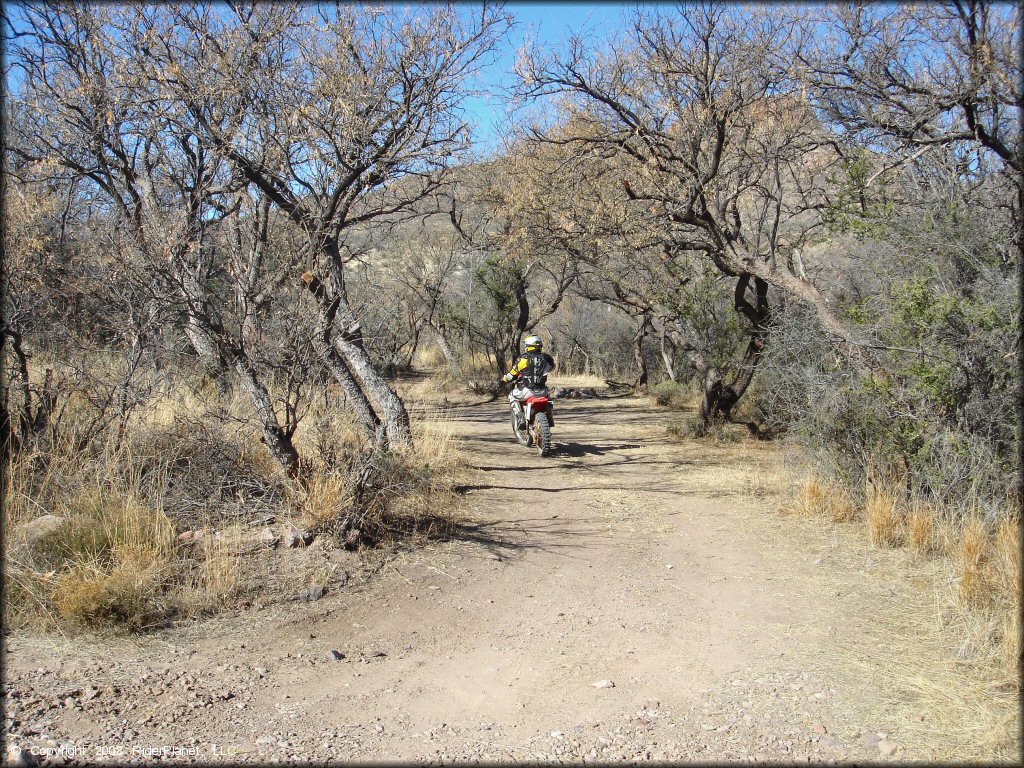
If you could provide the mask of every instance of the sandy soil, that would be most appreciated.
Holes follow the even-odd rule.
[[[747,443],[733,447],[694,442],[664,444],[666,414],[635,398],[559,402],[554,430],[557,456],[543,459],[513,443],[500,401],[454,409],[474,471],[462,486],[465,523],[453,540],[376,556],[373,578],[353,580],[314,603],[289,603],[132,639],[88,640],[21,634],[6,637],[6,731],[12,745],[90,761],[144,759],[465,761],[756,760],[921,760],[956,749],[951,735],[903,727],[915,718],[913,697],[888,683],[899,664],[899,644],[921,631],[900,607],[924,589],[894,577],[898,564],[855,547],[856,532],[779,513],[757,490],[779,461],[778,448]]]

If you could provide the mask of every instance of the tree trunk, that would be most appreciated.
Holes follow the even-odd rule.
[[[354,328],[335,337],[333,343],[335,348],[341,356],[361,389],[367,394],[384,426],[387,443],[390,448],[410,446],[412,441],[409,417],[402,401],[382,377],[376,372],[358,334],[358,328]]]
[[[723,386],[718,407],[725,419],[732,420],[732,410],[748,389],[763,352],[769,330],[770,308],[768,300],[768,282],[758,277],[754,277],[754,301],[753,305],[746,297],[746,292],[750,282],[750,276],[744,275],[738,279],[734,295],[734,305],[736,310],[745,316],[750,323],[749,338],[743,359],[733,379],[727,386]]]
[[[190,309],[186,321],[184,333],[197,355],[202,369],[205,375],[216,382],[218,389],[223,391],[227,385],[222,376],[228,369],[228,362],[215,338]],[[200,288],[194,279],[185,283],[187,287],[193,290],[193,294],[185,294],[185,300],[199,301],[196,297],[203,296]]]
[[[329,335],[319,335],[313,341],[314,350],[341,389],[346,404],[352,409],[357,422],[365,437],[372,443],[377,439],[378,431],[381,422],[345,362],[330,342]]]
[[[379,436],[379,426],[383,423],[385,428],[384,437],[389,447],[393,447],[392,435],[396,430],[388,428],[388,419],[381,419],[371,400],[374,396],[363,377],[364,368],[372,368],[367,357],[364,365],[355,366],[350,358],[352,344],[339,339],[334,333],[334,326],[341,303],[340,297],[329,298],[325,284],[311,273],[307,272],[302,275],[302,282],[316,300],[320,315],[317,331],[314,340],[314,349],[345,393],[347,403],[351,406],[364,433],[375,446]],[[409,420],[406,414],[406,427]],[[398,431],[399,440],[398,444],[402,444]]]
[[[722,415],[720,407],[720,401],[722,394],[722,378],[720,373],[714,366],[709,366],[703,371],[702,388],[702,400],[699,415],[701,421],[697,435],[701,436],[707,433],[713,422],[721,420]]]
[[[383,427],[388,448],[409,447],[412,443],[409,415],[402,401],[374,367],[363,345],[358,324],[354,322],[355,316],[348,305],[345,291],[343,262],[339,255],[337,239],[329,239],[320,244],[320,255],[326,259],[330,278],[328,287],[308,271],[303,276],[303,281],[316,298],[321,312],[321,325],[328,330],[335,329],[339,313],[342,320],[353,324],[339,333],[332,333],[331,344],[341,357],[358,386],[370,402]]]
[[[504,376],[508,371],[509,365],[506,364],[506,357],[504,348],[499,346],[494,349],[494,357],[497,371],[499,376]]]
[[[272,455],[283,467],[290,478],[295,478],[299,471],[299,456],[295,448],[290,435],[281,427],[273,408],[270,396],[267,390],[259,380],[251,362],[243,352],[237,349],[234,359],[234,368],[255,409],[261,424],[262,434],[261,440],[267,447]]]
[[[648,370],[645,358],[643,352],[643,342],[649,329],[650,319],[650,315],[645,312],[641,317],[638,327],[633,338],[633,349],[634,359],[637,365],[638,375],[637,388],[642,391],[647,390],[648,378]]]
[[[784,270],[775,269],[765,262],[752,258],[743,260],[744,267],[748,270],[749,274],[777,288],[796,299],[805,302],[815,311],[821,328],[839,342],[839,346],[846,352],[851,363],[862,373],[870,373],[875,369],[875,365],[866,352],[865,346],[831,308],[825,296],[812,284]]]
[[[663,330],[659,332],[660,352],[665,369],[666,374],[671,381],[676,381],[671,354],[666,349],[667,334]]]
[[[439,326],[431,323],[431,328],[434,332],[436,341],[447,363],[452,367],[455,363],[455,357],[447,339],[444,330]]]

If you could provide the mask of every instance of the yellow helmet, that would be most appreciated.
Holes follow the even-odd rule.
[[[539,351],[544,347],[541,338],[536,335],[531,335],[525,339],[525,346],[527,352]]]

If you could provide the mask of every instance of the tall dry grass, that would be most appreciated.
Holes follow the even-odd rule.
[[[888,488],[869,485],[866,495],[864,509],[868,531],[872,544],[879,547],[899,547],[904,541],[904,531],[903,518],[900,508],[900,497],[896,492]]]
[[[858,515],[857,509],[849,495],[840,485],[812,477],[805,480],[799,487],[793,506],[795,510],[807,515],[818,515],[826,517],[835,522],[852,522]]]
[[[841,484],[817,477],[811,467],[803,478],[795,477],[789,489],[793,499],[782,508],[839,522],[862,521],[872,547],[887,550],[907,549],[914,556],[901,561],[895,551],[891,565],[905,568],[905,577],[919,579],[923,573],[935,574],[929,579],[935,598],[904,606],[907,615],[916,614],[924,638],[906,638],[905,648],[892,658],[865,655],[860,661],[867,675],[885,675],[885,684],[913,704],[913,717],[901,722],[904,734],[926,749],[936,728],[981,759],[1016,760],[1020,753],[1016,699],[1020,692],[1022,639],[1021,612],[1021,526],[1018,508],[1008,504],[999,515],[985,517],[975,508],[968,510],[944,508],[933,500],[903,497],[875,476],[861,494],[849,493]],[[934,753],[935,759],[955,759],[967,752]],[[917,648],[916,642],[926,642],[928,649]]]
[[[1007,505],[1000,515],[983,517],[977,508],[969,510],[945,509],[933,502],[914,497],[906,501],[890,486],[872,476],[858,505],[840,485],[809,475],[798,485],[789,508],[803,514],[818,515],[840,523],[862,518],[872,546],[885,549],[908,548],[918,560],[936,560],[943,565],[952,586],[942,615],[948,616],[948,636],[959,638],[948,642],[962,662],[965,656],[988,684],[1019,689],[1022,641],[1021,610],[1021,522],[1016,505]]]
[[[12,458],[2,501],[6,568],[4,617],[8,624],[43,627],[141,630],[216,611],[243,599],[252,571],[268,550],[252,546],[267,517],[278,520],[274,525],[324,530],[343,523],[358,534],[355,544],[365,546],[440,530],[454,512],[452,485],[461,465],[454,427],[439,400],[413,410],[414,448],[368,456],[367,445],[340,402],[327,391],[314,398],[294,440],[305,462],[301,482],[291,482],[258,439],[243,393],[185,380],[169,380],[125,421],[115,422],[85,449],[59,434]],[[71,402],[65,423],[87,422],[89,402]],[[200,531],[203,536],[178,538],[183,531]],[[426,386],[423,393],[440,391],[436,383]]]
[[[174,525],[155,500],[165,476],[162,471],[147,473],[130,469],[134,460],[128,447],[106,448],[96,457],[89,457],[58,443],[50,452],[21,454],[10,461],[4,497],[6,580],[5,618],[15,624],[53,624],[94,627],[114,625],[140,630],[164,621],[174,610],[166,587],[174,580],[177,567]],[[104,472],[104,468],[121,467],[121,472]]]
[[[906,519],[906,541],[908,546],[915,554],[925,557],[935,552],[937,547],[936,536],[936,513],[930,504],[919,500],[914,500]]]

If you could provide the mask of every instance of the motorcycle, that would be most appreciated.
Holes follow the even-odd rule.
[[[525,400],[513,400],[510,405],[512,430],[518,443],[526,447],[535,447],[542,458],[551,454],[551,429],[553,422],[553,403],[548,388],[531,389]]]

